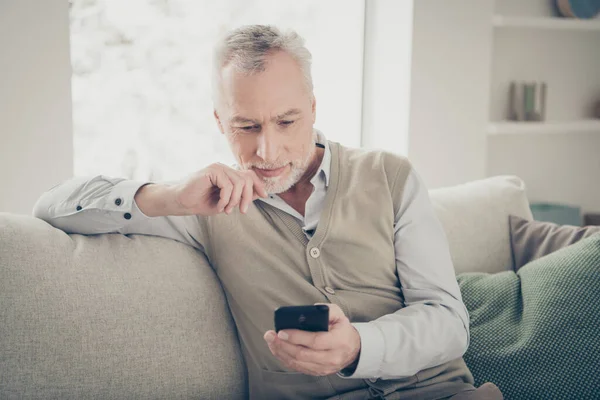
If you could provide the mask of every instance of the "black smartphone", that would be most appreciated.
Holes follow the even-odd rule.
[[[275,332],[286,329],[295,329],[315,332],[322,331],[328,331],[329,319],[329,307],[326,305],[311,305],[307,306],[286,306],[278,308],[274,314]]]

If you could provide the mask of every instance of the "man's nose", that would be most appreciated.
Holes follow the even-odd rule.
[[[267,129],[266,129],[258,135],[257,156],[266,162],[271,163],[277,161],[279,154],[279,145],[274,133]]]

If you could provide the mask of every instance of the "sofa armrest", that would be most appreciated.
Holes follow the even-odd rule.
[[[89,235],[67,234],[34,217],[0,213],[0,350],[0,398],[220,398],[246,398],[246,373],[234,324],[221,286],[205,255],[190,246],[168,239],[150,236],[111,234]]]

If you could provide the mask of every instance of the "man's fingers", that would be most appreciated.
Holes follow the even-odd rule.
[[[287,341],[292,344],[305,346],[315,350],[328,350],[334,348],[335,343],[335,339],[331,332],[314,332],[290,329],[284,331],[288,336]]]
[[[319,376],[323,376],[335,373],[337,370],[334,365],[329,365],[332,363],[322,364],[313,362],[309,359],[312,353],[302,353],[298,351],[296,353],[300,357],[296,357],[292,355],[290,350],[283,350],[286,348],[301,347],[292,345],[276,337],[271,341],[267,341],[268,346],[273,355],[276,357],[287,367],[309,375]]]
[[[217,194],[216,189],[218,189],[218,195],[217,210],[219,213],[223,212],[230,214],[235,207],[239,206],[241,212],[246,213],[251,203],[258,198],[268,197],[264,183],[253,170],[239,171],[231,168],[222,164],[218,163],[210,166],[210,182],[215,188],[215,198]]]
[[[302,362],[294,359],[290,356],[282,352],[273,344],[269,344],[272,353],[287,367],[296,371],[309,375],[320,375],[316,372],[323,367],[318,365],[306,362]]]
[[[233,184],[223,169],[216,169],[214,172],[214,177],[213,184],[217,186],[220,189],[219,198],[217,205],[218,212],[223,212],[226,206],[230,200],[233,188]]]
[[[343,311],[337,304],[327,303],[315,303],[315,305],[325,305],[329,307],[329,324],[334,324],[339,321],[345,318],[347,318],[346,317]]]
[[[249,173],[254,183],[254,190],[260,197],[264,198],[268,197],[268,194],[265,189],[265,185],[264,183],[253,170],[249,170]]]
[[[269,330],[264,336],[268,346],[273,355],[279,359],[287,365],[291,360],[291,355],[281,352],[280,346],[279,346],[282,341],[276,336],[275,332]],[[270,334],[273,339],[267,339]]]
[[[284,340],[279,340],[277,343],[281,354],[288,356],[295,360],[327,367],[332,367],[342,362],[343,361],[337,359],[337,353],[329,350],[316,350],[303,346],[290,343]]]
[[[231,195],[228,203],[226,206],[224,211],[228,214],[238,205],[242,213],[246,213],[249,206],[257,198],[269,196],[264,189],[264,185],[254,171],[238,171],[224,167],[224,173],[227,175],[233,186]]]
[[[226,170],[226,173],[233,184],[233,188],[231,196],[229,201],[225,209],[226,214],[230,214],[233,209],[240,203],[241,198],[245,184],[245,180],[240,177],[233,170],[229,171]]]
[[[253,198],[254,191],[253,188],[253,182],[252,178],[247,174],[244,178],[244,186],[242,195],[242,199],[240,205],[240,211],[245,214],[247,211],[249,206],[254,199]]]

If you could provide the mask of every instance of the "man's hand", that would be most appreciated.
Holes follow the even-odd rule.
[[[327,304],[329,308],[329,332],[312,332],[297,330],[281,330],[278,335],[272,330],[266,332],[264,337],[272,353],[287,367],[302,373],[315,376],[324,376],[336,373],[354,363],[359,355],[361,347],[360,336],[343,312],[340,307],[334,304]]]
[[[209,216],[223,213],[230,214],[236,206],[245,214],[251,202],[260,197],[268,197],[263,181],[252,170],[242,171],[231,168],[223,164],[215,163],[191,175],[180,183],[172,186],[166,186],[158,184],[150,184],[140,188],[135,196],[135,200],[143,213],[149,216],[176,215],[196,215]]]

